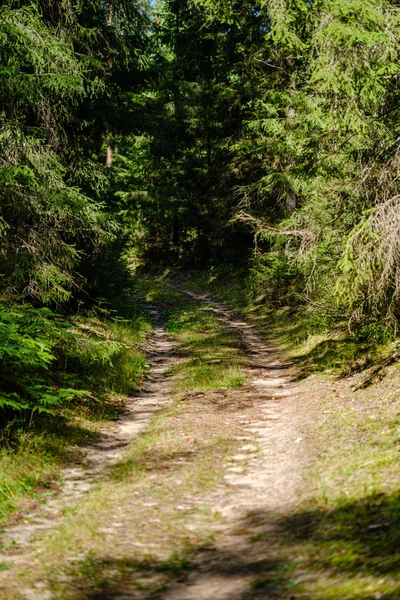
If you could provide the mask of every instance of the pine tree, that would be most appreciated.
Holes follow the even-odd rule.
[[[0,232],[2,239],[0,266],[3,276],[1,282],[4,294],[30,296],[44,303],[68,301],[73,293],[85,286],[85,278],[81,266],[84,258],[96,256],[112,242],[120,228],[116,219],[105,210],[101,201],[107,182],[103,168],[103,144],[109,127],[116,130],[123,114],[123,103],[118,113],[115,106],[122,101],[126,88],[131,88],[142,67],[138,52],[145,42],[146,18],[143,8],[129,1],[114,3],[115,21],[111,27],[108,23],[106,5],[98,1],[70,4],[43,0],[32,3],[9,0],[0,7],[0,57],[2,68],[0,83],[0,155],[1,201]],[[125,74],[129,73],[130,81],[124,82]],[[110,59],[113,63],[112,74],[109,67]]]

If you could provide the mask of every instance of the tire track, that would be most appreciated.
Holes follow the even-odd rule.
[[[306,445],[304,426],[310,417],[302,391],[296,384],[289,364],[280,360],[275,349],[267,345],[255,327],[245,321],[239,314],[226,304],[219,303],[202,294],[176,287],[180,291],[199,301],[205,302],[221,321],[226,328],[240,334],[243,349],[248,357],[246,372],[250,382],[239,392],[255,409],[252,418],[245,422],[236,420],[241,424],[241,434],[236,438],[242,443],[238,454],[232,457],[233,466],[228,466],[224,481],[210,498],[210,503],[225,519],[214,544],[207,552],[198,554],[195,560],[195,566],[184,582],[174,585],[160,597],[164,600],[246,600],[253,580],[270,569],[279,553],[279,523],[295,506],[304,483],[303,475],[310,463]],[[263,540],[258,544],[254,543],[254,537]]]
[[[1,535],[2,546],[10,549],[0,554],[0,560],[3,564],[8,565],[24,563],[33,550],[32,543],[34,538],[55,527],[65,508],[70,508],[107,476],[111,467],[121,460],[124,450],[149,423],[154,414],[168,402],[165,383],[167,370],[174,362],[174,344],[162,326],[159,312],[154,305],[148,304],[144,308],[149,315],[154,325],[154,331],[147,345],[146,355],[150,367],[142,386],[126,405],[124,412],[109,430],[100,432],[100,438],[94,443],[80,448],[83,458],[81,464],[65,468],[62,473],[59,493],[33,512],[25,516],[24,520],[4,528]],[[3,574],[0,570],[0,583]]]

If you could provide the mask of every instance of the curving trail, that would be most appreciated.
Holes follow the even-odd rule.
[[[243,348],[248,357],[246,372],[249,376],[249,382],[244,392],[258,412],[259,421],[245,424],[244,430],[247,436],[258,443],[261,453],[253,465],[257,472],[252,472],[251,462],[246,476],[241,477],[233,475],[228,477],[231,484],[258,491],[249,495],[244,506],[250,509],[261,505],[265,510],[284,511],[296,501],[302,482],[303,461],[306,455],[301,444],[304,440],[300,434],[300,429],[307,415],[302,411],[300,393],[289,364],[281,361],[275,349],[266,345],[265,341],[258,333],[256,328],[245,321],[233,310],[225,304],[215,302],[206,296],[186,290],[181,290],[195,299],[206,302],[226,327],[240,334]]]

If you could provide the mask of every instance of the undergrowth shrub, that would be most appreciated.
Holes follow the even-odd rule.
[[[9,311],[5,305],[0,304],[0,359],[2,366],[2,377],[0,383],[0,410],[13,411],[28,410],[32,412],[52,412],[53,408],[68,400],[85,395],[83,390],[54,386],[48,374],[52,363],[56,358],[51,349],[57,339],[58,344],[63,339],[70,343],[70,334],[66,329],[66,324],[62,321],[48,309],[34,309],[30,307],[14,307]]]
[[[105,308],[98,308],[90,315],[65,318],[47,309],[35,309],[30,306],[7,306],[3,302],[0,306],[0,359],[2,366],[2,376],[0,382],[0,413],[3,426],[21,412],[31,417],[35,413],[54,413],[66,403],[91,396],[97,401],[103,401],[109,393],[128,394],[134,390],[147,366],[140,344],[150,329],[147,319],[132,303],[125,307],[126,318],[117,315]]]
[[[180,272],[178,276],[179,281],[191,287],[196,287],[209,290],[213,295],[231,303],[235,306],[245,307],[253,303],[263,303],[272,308],[276,308],[287,305],[291,306],[299,301],[298,293],[303,283],[302,276],[296,265],[291,264],[283,252],[278,252],[261,254],[250,261],[245,267],[234,264],[226,264],[212,267],[203,271],[194,271]]]
[[[138,384],[147,366],[141,345],[152,328],[150,323],[134,301],[121,297],[117,305],[119,310],[113,310],[103,301],[99,301],[87,314],[64,316],[58,315],[48,309],[36,309],[29,305],[11,305],[0,301],[0,524],[7,520],[10,514],[20,507],[20,498],[30,498],[34,501],[51,486],[52,482],[58,477],[60,466],[76,459],[74,447],[91,443],[97,436],[93,421],[115,419],[121,407],[121,396],[131,393]]]
[[[400,312],[400,238],[399,234],[400,218],[400,206],[398,194],[365,212],[357,225],[353,230],[346,241],[343,256],[340,262],[341,274],[337,284],[337,294],[340,301],[344,304],[349,306],[352,312],[352,319],[356,321],[364,321],[368,318],[373,321],[376,314],[393,327],[396,336],[398,331],[398,320]]]
[[[265,303],[276,307],[292,303],[299,274],[295,266],[291,265],[283,253],[270,253],[260,255],[255,261],[249,272],[248,283],[248,287],[251,299],[258,301],[263,300]]]
[[[150,326],[143,315],[131,320],[116,317],[106,320],[98,317],[80,318],[75,321],[75,330],[76,335],[74,350],[61,359],[66,361],[66,371],[65,376],[78,380],[93,393],[103,395],[109,392],[115,392],[121,394],[130,394],[135,389],[148,366],[144,355],[140,348],[140,343],[144,338],[145,333],[149,331]]]

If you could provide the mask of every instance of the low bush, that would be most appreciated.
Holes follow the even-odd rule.
[[[48,412],[65,401],[85,395],[84,390],[61,387],[53,385],[49,376],[51,365],[56,359],[52,349],[55,343],[65,342],[68,346],[75,337],[67,330],[67,324],[48,309],[35,309],[25,306],[7,308],[6,304],[0,304],[0,358],[2,365],[2,377],[0,383],[0,410],[8,412],[27,410],[34,412]]]

